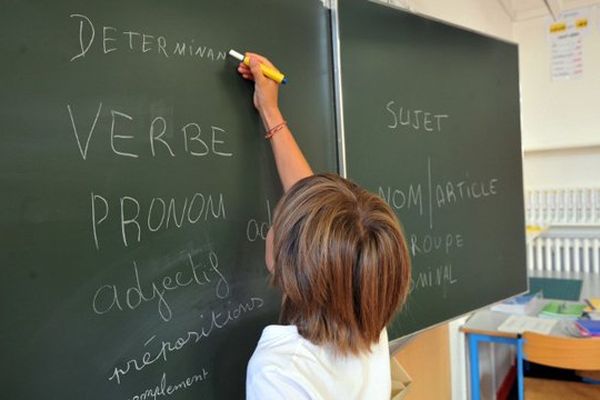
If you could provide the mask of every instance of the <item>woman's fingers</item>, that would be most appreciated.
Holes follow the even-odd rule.
[[[240,63],[237,69],[241,76],[245,79],[250,80],[254,80],[253,77],[251,70],[249,67],[242,63]]]
[[[262,83],[263,82],[267,79],[263,74],[261,67],[261,66],[265,64],[261,62],[260,59],[253,56],[250,56],[250,69],[255,81],[258,83]]]
[[[242,62],[240,62],[237,69],[240,74],[244,79],[251,80],[256,80],[253,72],[251,67],[247,65]],[[278,70],[268,59],[260,55],[255,53],[247,52],[244,56],[249,57],[254,60],[263,65],[268,66],[276,70]]]
[[[260,63],[275,69],[278,70],[268,59],[258,54],[250,52],[248,52],[244,55],[257,59]]]

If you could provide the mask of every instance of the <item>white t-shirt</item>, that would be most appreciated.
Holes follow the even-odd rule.
[[[390,399],[391,391],[390,358],[387,332],[385,328],[381,333],[379,343],[373,345],[370,353],[363,353],[358,356],[336,356],[330,349],[315,345],[301,336],[295,325],[270,325],[265,328],[247,367],[246,400],[266,400],[277,399],[294,400],[301,399],[322,400],[337,399],[352,400],[364,399],[369,400]]]

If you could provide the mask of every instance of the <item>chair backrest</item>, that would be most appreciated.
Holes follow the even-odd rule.
[[[600,339],[594,338],[571,338],[539,334],[526,331],[523,335],[524,343],[523,347],[525,359],[540,364],[559,368],[583,370],[600,370]]]

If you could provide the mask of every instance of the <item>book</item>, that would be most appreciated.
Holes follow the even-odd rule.
[[[491,306],[491,310],[510,314],[523,315],[528,315],[532,314],[536,308],[538,300],[542,298],[541,293],[537,293],[533,294],[529,294],[517,296],[513,297]]]
[[[582,319],[575,322],[579,330],[587,336],[600,336],[600,321],[596,320],[586,320]]]
[[[581,317],[586,304],[577,303],[573,303],[557,301],[551,301],[545,305],[541,311],[538,316],[543,318],[566,319],[570,319],[574,320]]]
[[[528,316],[514,315],[510,315],[497,329],[502,332],[517,333],[521,334],[526,331],[534,332],[542,334],[549,334],[558,321]]]

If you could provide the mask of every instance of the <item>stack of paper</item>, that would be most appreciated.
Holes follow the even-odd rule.
[[[534,313],[536,309],[538,299],[541,299],[541,294],[535,294],[531,295],[524,295],[513,297],[502,302],[494,305],[491,308],[492,311],[497,311],[511,314],[524,315],[529,315]]]

